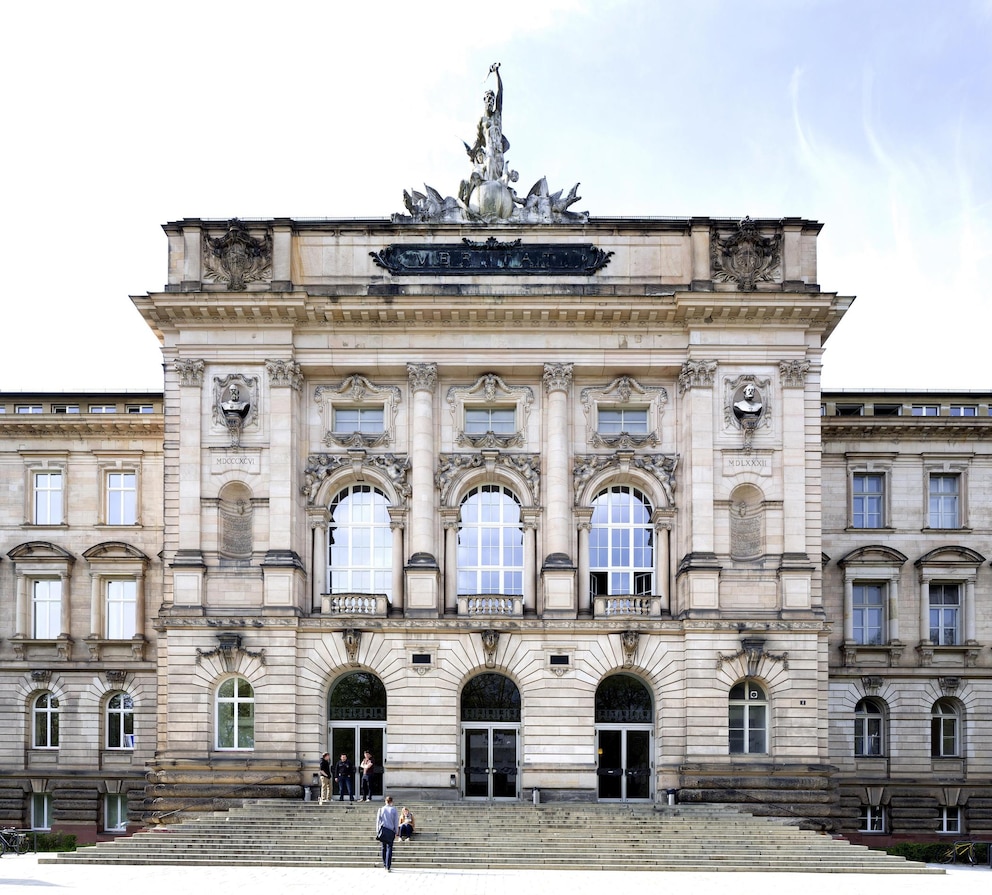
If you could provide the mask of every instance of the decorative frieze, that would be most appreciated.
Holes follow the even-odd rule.
[[[373,471],[389,481],[403,502],[409,499],[411,492],[408,476],[411,467],[409,459],[404,455],[385,454],[381,455],[370,455],[361,449],[349,451],[345,454],[315,454],[308,457],[300,492],[308,496],[308,501],[312,503],[326,478],[343,468],[351,467],[357,479],[361,480],[367,471]]]
[[[491,472],[500,466],[513,471],[521,477],[527,486],[534,504],[538,504],[540,500],[541,459],[539,454],[504,453],[497,450],[485,450],[478,453],[450,454],[441,454],[438,459],[438,466],[435,480],[439,491],[442,504],[447,503],[453,486],[459,477],[470,470],[485,468]]]

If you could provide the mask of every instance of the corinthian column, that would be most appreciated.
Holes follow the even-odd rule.
[[[569,456],[568,393],[572,378],[572,364],[564,363],[544,364],[544,383],[548,398],[547,417],[546,492],[547,506],[546,529],[546,545],[548,553],[544,564],[555,566],[570,565],[569,500]]]
[[[435,539],[434,484],[435,448],[434,437],[433,400],[437,378],[437,367],[434,363],[407,364],[409,380],[412,394],[412,430],[411,507],[408,545],[411,565],[437,567]]]

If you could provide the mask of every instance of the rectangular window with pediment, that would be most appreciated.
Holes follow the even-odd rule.
[[[598,414],[597,431],[604,436],[618,435],[624,433],[631,435],[646,435],[649,430],[648,407],[605,407],[601,406],[597,408]]]
[[[512,435],[517,431],[515,407],[465,407],[465,413],[464,430],[467,435],[474,436],[483,435],[489,432],[499,435]]]
[[[106,583],[106,638],[111,639],[126,639],[134,637],[136,631],[137,583],[134,579],[108,579]]]
[[[384,408],[380,406],[357,407],[333,407],[333,432],[337,435],[345,435],[353,433],[358,433],[366,435],[378,435],[384,433]]]
[[[852,604],[854,641],[862,645],[882,645],[885,641],[885,585],[873,583],[855,583],[853,587]]]
[[[60,579],[38,579],[31,582],[32,606],[32,637],[36,639],[56,639],[61,632],[62,583]]]

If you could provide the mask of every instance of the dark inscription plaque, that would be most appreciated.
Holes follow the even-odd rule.
[[[465,239],[459,244],[393,244],[378,252],[369,252],[375,263],[395,275],[572,275],[592,274],[606,266],[614,253],[601,250],[592,245],[562,244],[541,244],[523,245],[520,240],[502,243],[491,237],[483,243]]]

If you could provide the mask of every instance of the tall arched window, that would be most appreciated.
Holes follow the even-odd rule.
[[[768,707],[765,692],[759,684],[751,679],[746,679],[732,687],[729,696],[729,753],[735,754],[767,753],[768,730]]]
[[[590,588],[592,596],[640,596],[653,594],[654,565],[652,515],[651,504],[643,493],[629,486],[614,486],[600,493],[592,502],[593,510],[589,543]]]
[[[40,749],[51,748],[59,748],[59,719],[60,709],[59,700],[52,692],[44,692],[35,699],[32,708],[32,747]]]
[[[383,492],[371,486],[356,484],[341,490],[330,504],[330,524],[328,530],[328,589],[330,593],[382,594],[392,598],[392,534],[388,509],[390,503]]]
[[[884,712],[878,702],[872,699],[864,699],[858,702],[855,711],[854,742],[854,752],[856,756],[866,757],[883,755],[885,747],[884,736]]]
[[[961,753],[961,744],[960,715],[956,704],[951,699],[941,699],[933,704],[931,715],[931,757],[958,757]]]
[[[216,707],[216,749],[221,750],[249,750],[254,748],[254,691],[247,680],[239,677],[229,679],[223,682],[217,692]]]
[[[108,749],[130,749],[134,747],[133,697],[125,693],[114,693],[108,701],[107,706],[106,745]]]
[[[483,485],[471,490],[461,504],[457,559],[458,569],[458,594],[463,595],[485,594],[518,595],[523,594],[523,537],[520,502],[510,490],[499,485]]]

